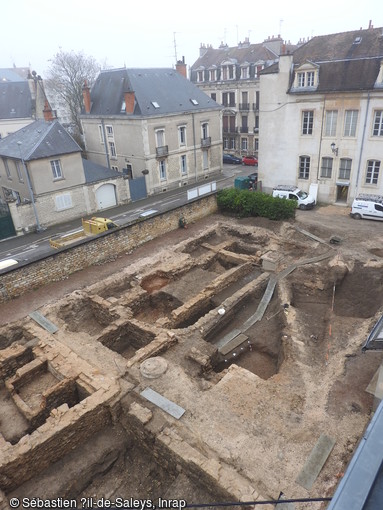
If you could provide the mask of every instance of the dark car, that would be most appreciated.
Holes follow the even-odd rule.
[[[258,159],[253,156],[244,156],[242,159],[242,164],[248,166],[257,166],[258,164]]]
[[[226,164],[241,164],[242,162],[241,158],[235,156],[230,154],[223,154],[223,163]]]
[[[251,183],[256,183],[258,180],[258,173],[254,172],[256,173],[253,173],[248,175],[248,179],[249,179]]]

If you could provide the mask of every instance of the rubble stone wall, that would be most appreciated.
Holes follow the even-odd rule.
[[[121,253],[132,250],[148,241],[173,230],[179,228],[179,219],[182,215],[188,223],[196,221],[217,211],[216,195],[210,195],[175,209],[121,228],[115,231],[109,231],[96,238],[89,238],[74,246],[66,248],[43,259],[13,270],[0,277],[0,303],[18,297],[27,291],[41,287],[50,282],[62,280],[77,271],[97,263],[103,263]]]
[[[6,442],[8,449],[4,447],[0,467],[0,489],[7,493],[14,490],[37,473],[42,471],[57,460],[103,428],[111,424],[111,415],[109,409],[103,405],[98,405],[96,401],[90,410],[85,404],[78,409],[72,407],[65,415],[49,418],[46,423],[29,436],[25,436],[15,447]],[[98,395],[93,395],[90,399],[96,400]],[[56,420],[60,420],[56,426],[52,426]],[[42,435],[44,435],[44,441],[42,441]]]

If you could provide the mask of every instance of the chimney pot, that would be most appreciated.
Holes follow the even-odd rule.
[[[187,67],[185,63],[185,58],[183,55],[182,60],[177,61],[176,66],[176,71],[181,74],[184,78],[187,78]]]
[[[84,85],[82,90],[83,94],[83,99],[85,112],[86,114],[90,114],[91,106],[90,89],[88,85],[87,80],[85,80]]]
[[[135,100],[135,92],[133,91],[129,91],[131,92],[126,92],[124,93],[125,109],[127,114],[131,114],[134,112]]]
[[[54,117],[53,112],[47,99],[45,101],[43,112],[44,120],[48,122],[53,121]]]

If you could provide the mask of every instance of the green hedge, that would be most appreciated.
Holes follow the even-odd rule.
[[[217,203],[220,210],[234,213],[242,217],[253,216],[259,216],[268,218],[274,220],[283,220],[295,217],[296,202],[292,200],[288,200],[274,197],[265,193],[246,190],[242,190],[234,188],[227,188],[218,192],[217,197]]]

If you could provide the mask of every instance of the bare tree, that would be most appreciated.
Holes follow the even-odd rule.
[[[50,61],[52,63],[48,69],[46,84],[47,90],[55,97],[57,102],[65,108],[68,116],[71,130],[76,139],[81,138],[83,133],[79,116],[83,107],[83,95],[82,91],[85,80],[91,88],[100,69],[99,65],[93,57],[84,55],[82,52],[66,52],[61,49]]]

